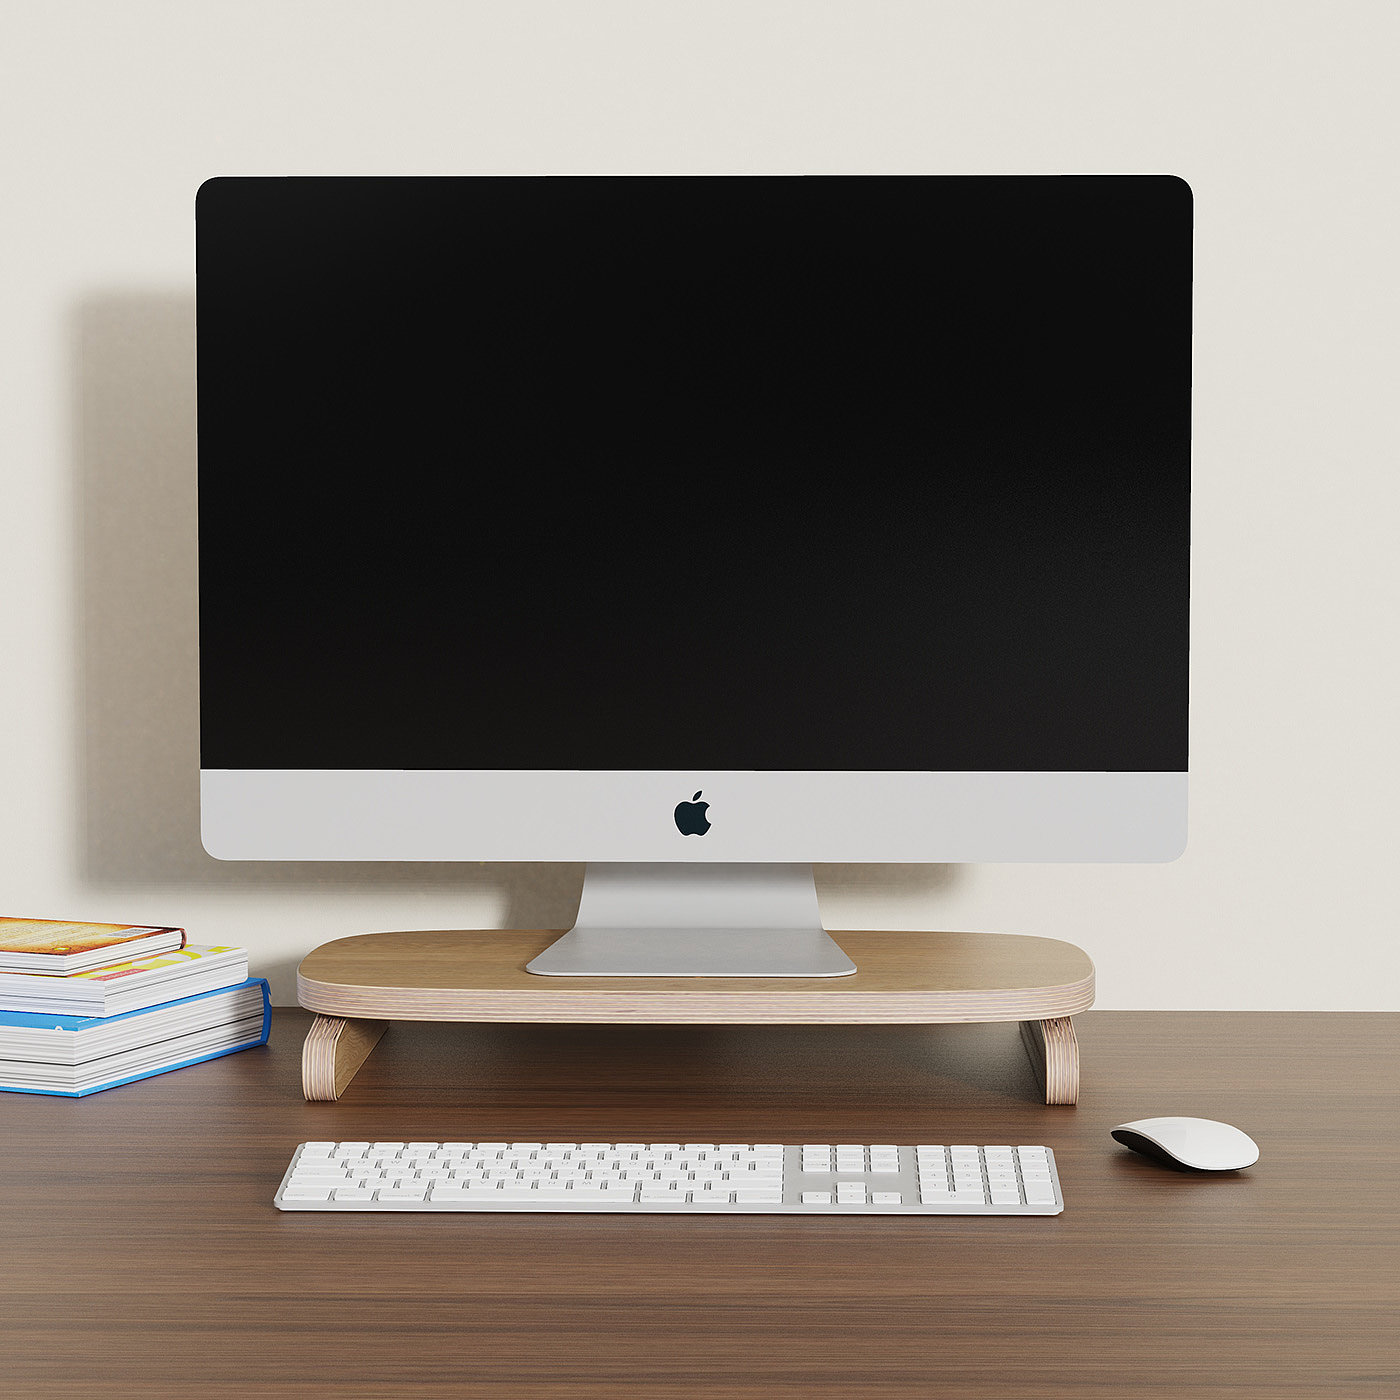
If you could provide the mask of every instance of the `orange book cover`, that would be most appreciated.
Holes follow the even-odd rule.
[[[0,971],[46,973],[60,976],[182,948],[185,942],[184,930],[168,926],[140,926],[0,917]]]
[[[183,932],[166,926],[137,926],[0,917],[0,952],[59,956],[90,952],[121,945],[156,934]]]

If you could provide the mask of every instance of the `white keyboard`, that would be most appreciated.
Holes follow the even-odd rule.
[[[1064,1209],[1053,1153],[1044,1146],[781,1144],[359,1141],[305,1143],[298,1147],[273,1201],[282,1210],[702,1213],[1053,1215]]]

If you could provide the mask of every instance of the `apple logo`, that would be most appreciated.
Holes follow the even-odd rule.
[[[698,790],[691,801],[679,803],[675,808],[674,817],[677,828],[683,836],[696,835],[702,836],[710,829],[711,824],[706,815],[709,803],[700,801],[702,793]]]

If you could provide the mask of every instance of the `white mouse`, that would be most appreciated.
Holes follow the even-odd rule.
[[[1257,1144],[1244,1132],[1226,1123],[1191,1117],[1160,1117],[1125,1123],[1111,1130],[1113,1139],[1136,1151],[1169,1162],[1204,1171],[1226,1171],[1252,1166],[1260,1156]]]

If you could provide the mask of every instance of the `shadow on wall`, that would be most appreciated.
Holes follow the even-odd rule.
[[[898,929],[912,926],[906,921],[911,913],[917,918],[913,927],[926,927],[928,903],[952,890],[962,878],[964,867],[956,864],[830,864],[814,866],[818,895],[824,899],[824,921],[828,928]],[[882,904],[888,911],[900,910],[893,921],[886,921],[879,912]],[[845,905],[844,913],[837,906]]]
[[[73,331],[79,578],[80,784],[77,823],[82,877],[104,891],[156,886],[172,891],[391,892],[488,894],[499,904],[503,927],[568,928],[577,912],[581,864],[367,863],[229,863],[211,858],[200,845],[196,569],[197,565],[194,296],[175,292],[96,295],[78,306]],[[955,880],[956,866],[817,866],[818,893],[861,900],[914,899],[942,892]]]
[[[81,782],[77,818],[81,873],[89,885],[108,890],[157,886],[176,892],[225,890],[346,893],[351,890],[486,893],[501,905],[504,927],[569,927],[577,910],[581,865],[434,863],[228,863],[211,858],[200,845],[196,569],[195,313],[192,294],[114,294],[91,297],[77,308],[73,330],[79,632]]]

